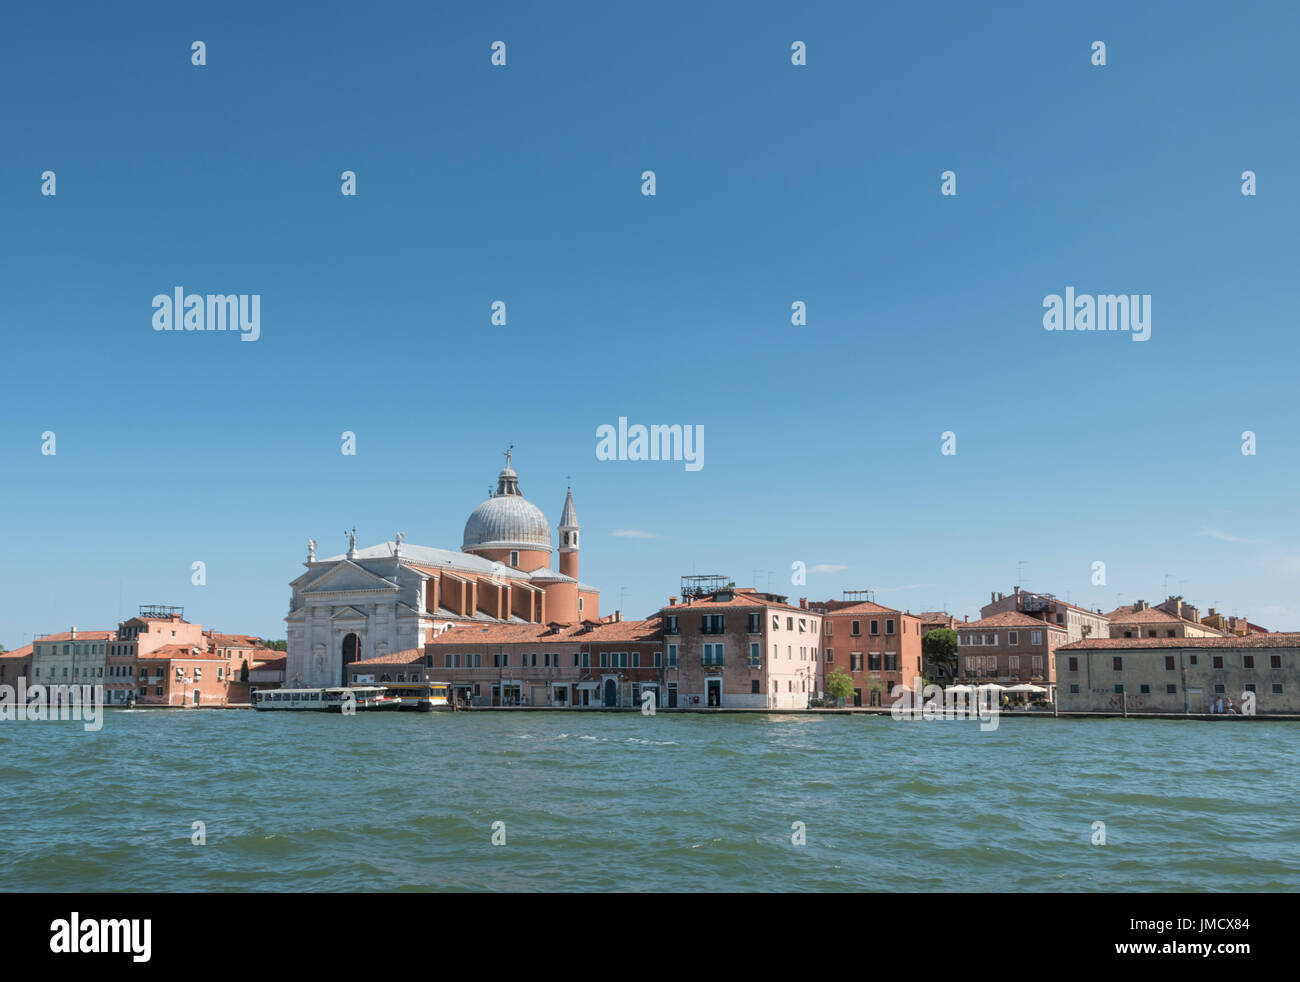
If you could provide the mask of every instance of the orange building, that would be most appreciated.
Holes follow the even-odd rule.
[[[912,687],[915,678],[922,675],[922,649],[923,623],[921,617],[869,601],[827,601],[813,607],[824,611],[824,672],[829,673],[835,669],[847,670],[853,679],[854,689],[853,704],[878,706],[892,704],[894,686]]]

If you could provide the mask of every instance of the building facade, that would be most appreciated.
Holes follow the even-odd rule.
[[[965,684],[996,683],[1002,685],[1030,684],[1042,686],[1052,699],[1057,681],[1054,652],[1068,641],[1068,627],[1064,624],[1056,624],[1016,611],[1004,611],[976,621],[961,623],[958,628],[958,682]]]
[[[1239,637],[1111,638],[1072,643],[1057,649],[1058,706],[1061,711],[1152,713],[1211,713],[1222,699],[1226,709],[1229,699],[1238,714],[1253,700],[1255,715],[1300,713],[1300,633],[1268,633]]]
[[[894,701],[893,692],[896,685],[911,688],[916,678],[924,675],[921,646],[923,624],[920,616],[867,601],[848,604],[830,601],[812,606],[823,611],[823,673],[838,669],[848,671],[853,680],[854,692],[852,705],[888,706]]]
[[[346,666],[355,661],[372,660],[388,654],[419,649],[445,631],[466,625],[575,623],[599,619],[599,590],[578,581],[579,527],[571,491],[567,492],[559,528],[559,569],[551,569],[551,529],[542,511],[523,497],[507,451],[506,467],[499,473],[496,492],[474,509],[467,521],[460,552],[406,544],[400,533],[395,540],[358,550],[354,530],[346,554],[317,561],[314,540],[309,543],[307,571],[291,583],[292,596],[287,623],[287,684],[291,686],[336,685],[350,676]]]
[[[1090,610],[1059,599],[1054,595],[1026,591],[1016,586],[1010,595],[996,592],[992,592],[990,603],[981,608],[981,618],[988,618],[1003,612],[1016,612],[1065,629],[1069,641],[1110,636],[1108,616],[1097,610]]]

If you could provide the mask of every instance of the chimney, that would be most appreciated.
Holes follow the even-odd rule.
[[[77,636],[76,633],[77,630],[75,625],[71,627],[70,636],[71,634],[71,640],[75,641]]]
[[[969,615],[964,615],[964,622],[969,622]]]
[[[1020,589],[1019,585],[1014,587],[1014,591],[1015,595],[1020,593]]]
[[[808,609],[808,602],[807,598],[800,598],[799,605],[801,609],[806,610]]]
[[[996,602],[998,598],[996,591],[991,591],[991,603]]]
[[[614,621],[616,623],[622,622],[623,618],[622,611],[620,610],[615,610]]]
[[[670,596],[669,601],[669,607],[677,606],[679,598],[675,596]]]

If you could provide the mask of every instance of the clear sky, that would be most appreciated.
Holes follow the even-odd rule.
[[[602,610],[649,614],[696,571],[820,600],[865,587],[890,606],[976,614],[991,592],[1019,584],[1103,609],[1172,592],[1277,629],[1300,630],[1296,373],[1300,14],[1295,4],[789,3],[696,3],[313,4],[296,12],[268,3],[12,5],[0,43],[0,325],[2,336],[0,642],[14,648],[38,632],[111,627],[142,603],[180,603],[203,626],[279,638],[309,536],[332,556],[355,525],[362,546],[393,538],[453,549],[513,443],[522,492],[557,523],[569,474],[584,534],[581,579],[602,588]],[[1043,330],[1043,297],[1075,291],[1152,295],[1152,338]],[[152,330],[153,296],[186,292],[261,294],[261,338]],[[705,464],[597,460],[596,427],[628,421],[705,427]],[[940,195],[942,171],[957,173],[957,196]],[[356,171],[357,196],[340,194],[342,171]],[[506,67],[489,64],[495,40],[507,43]],[[1257,196],[1241,194],[1243,170],[1257,173]],[[489,323],[494,300],[507,303],[506,326]],[[357,455],[340,453],[342,431],[357,433]],[[807,303],[807,325],[791,325],[792,302]],[[807,65],[791,65],[792,42],[806,42]],[[206,43],[206,66],[191,65],[192,41]],[[643,170],[656,172],[656,196],[641,194]],[[191,585],[192,562],[206,563],[207,585]],[[1107,43],[1106,66],[1091,64],[1093,41]],[[40,194],[45,170],[56,172],[56,196]],[[791,584],[793,562],[807,564],[807,585]],[[1106,586],[1092,586],[1093,562],[1106,562]],[[943,432],[956,433],[956,455],[940,453]],[[1241,453],[1244,430],[1256,433],[1257,454]],[[41,454],[43,432],[56,433],[56,455]]]

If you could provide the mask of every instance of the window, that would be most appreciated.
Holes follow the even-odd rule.
[[[754,634],[761,633],[761,614],[757,613],[749,613],[747,616],[747,633]]]
[[[794,631],[794,620],[792,616],[787,616],[787,631]]]
[[[723,665],[723,647],[722,643],[712,644],[707,643],[703,645],[703,665]]]
[[[854,636],[860,636],[861,632],[860,621],[855,620],[851,622],[851,634]]]
[[[1008,644],[1012,646],[1018,645],[1018,631],[1008,631]]]
[[[870,635],[879,635],[879,620],[870,620]]]
[[[1283,694],[1283,685],[1280,683],[1272,683],[1271,690],[1273,694]]]
[[[1222,669],[1224,666],[1223,656],[1219,655],[1214,655],[1212,658],[1212,667],[1215,669]]]
[[[1070,656],[1068,659],[1068,670],[1072,672],[1078,671],[1078,660],[1077,656]]]
[[[1169,671],[1175,670],[1175,657],[1171,655],[1168,655],[1164,657],[1165,670]]]
[[[1019,663],[1020,659],[1018,655],[1010,655],[1008,658],[1008,672],[1011,674],[1019,674]]]
[[[653,654],[653,667],[658,668],[662,667],[662,650],[656,650]]]
[[[1270,668],[1275,669],[1281,669],[1281,655],[1270,655]]]
[[[1150,684],[1140,684],[1139,690],[1139,694],[1150,694]]]
[[[1188,661],[1190,665],[1194,666],[1198,664],[1198,656],[1194,654],[1188,656]]]
[[[1069,690],[1071,694],[1079,694],[1080,688],[1079,684],[1070,684]]]
[[[825,662],[828,664],[832,664],[834,660],[833,649],[827,648],[825,651]]]
[[[510,551],[510,565],[513,567],[519,567],[519,555],[518,551]]]
[[[1222,694],[1225,692],[1225,688],[1223,684],[1215,684],[1214,689],[1215,694]]]
[[[1124,684],[1116,684],[1114,687],[1115,694],[1124,694]]]
[[[676,668],[678,661],[677,648],[677,644],[670,644],[667,646],[668,654],[668,666]]]
[[[758,667],[761,663],[761,645],[757,642],[750,642],[750,648],[749,663],[751,667]]]
[[[832,626],[832,622],[829,618],[825,623],[825,635],[828,637],[832,636],[833,632]]]
[[[1177,685],[1174,683],[1166,683],[1166,694],[1176,694],[1177,690]]]
[[[1171,638],[1175,636],[1175,631],[1172,629],[1166,629],[1166,637]]]
[[[1122,656],[1114,656],[1112,660],[1112,667],[1114,671],[1123,671],[1123,660]]]
[[[1255,667],[1253,655],[1243,655],[1243,669],[1254,669]]]
[[[1157,631],[1154,629],[1148,629],[1147,634],[1147,638],[1153,638],[1157,637]]]
[[[799,618],[798,627],[799,633],[806,633],[806,618]]]
[[[886,619],[886,634],[891,635],[895,634],[895,621],[892,619]]]
[[[850,668],[852,672],[860,672],[862,669],[862,652],[852,652],[850,655]]]
[[[631,653],[631,667],[636,668],[641,667],[640,661],[641,659],[641,653],[637,651]]]
[[[1244,687],[1245,691],[1253,693],[1256,692],[1256,685],[1253,683],[1246,683]]]
[[[984,637],[983,644],[989,646],[996,646],[998,642],[996,634],[985,634]]]
[[[1039,678],[1043,677],[1043,655],[1032,655],[1032,676]]]
[[[1042,631],[1031,631],[1031,644],[1036,646],[1042,643]]]
[[[599,652],[599,667],[606,668],[610,667],[609,662],[608,652]]]
[[[887,671],[898,671],[898,658],[897,653],[891,652],[885,653],[884,670]]]
[[[702,615],[701,624],[701,633],[706,634],[719,634],[724,633],[724,615],[717,614],[713,615]]]
[[[751,680],[751,694],[760,694],[760,681],[756,679]]]
[[[878,672],[881,668],[881,652],[868,652],[868,670]]]
[[[678,628],[678,620],[677,615],[665,615],[665,633],[675,635],[679,633]]]

